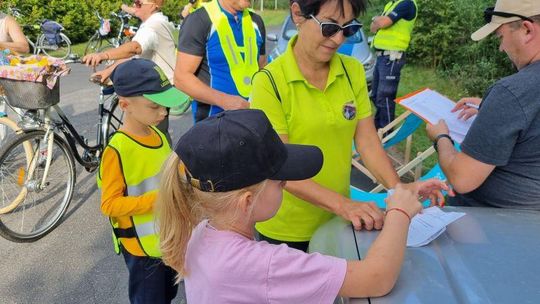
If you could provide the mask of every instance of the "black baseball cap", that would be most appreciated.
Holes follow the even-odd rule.
[[[267,179],[276,180],[304,180],[312,177],[320,171],[323,163],[323,156],[321,151],[317,146],[289,144],[284,144],[272,127],[263,111],[252,109],[222,112],[198,122],[180,138],[175,148],[175,153],[179,156],[186,168],[186,175],[194,187],[206,192],[225,192],[239,189],[259,183]]]
[[[160,67],[150,60],[137,58],[138,59],[132,59],[118,65],[111,74],[111,78],[116,94],[123,97],[143,96],[155,103],[165,107],[176,107],[190,101],[188,96],[172,86],[169,80]]]

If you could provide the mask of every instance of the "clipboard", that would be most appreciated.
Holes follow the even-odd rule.
[[[428,88],[423,88],[396,99],[396,102],[419,117],[427,123],[436,124],[440,119],[444,119],[448,126],[449,127],[450,135],[454,141],[460,144],[463,140],[473,122],[476,117],[472,117],[467,120],[458,119],[459,112],[452,113],[451,110],[455,105],[456,103],[445,96],[435,91]]]

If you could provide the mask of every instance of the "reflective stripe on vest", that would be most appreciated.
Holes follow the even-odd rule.
[[[238,46],[226,15],[222,12],[217,0],[203,4],[216,31],[227,62],[230,70],[231,76],[240,95],[245,98],[249,97],[251,90],[251,77],[259,70],[258,59],[258,50],[256,37],[256,33],[254,28],[252,19],[248,9],[244,10],[242,14],[242,24],[243,46]]]
[[[127,196],[139,196],[150,191],[155,190],[159,188],[160,177],[159,174],[152,177],[146,179],[140,182],[139,184],[135,185],[128,185],[127,188]]]
[[[373,41],[374,47],[381,50],[385,50],[406,51],[410,43],[412,31],[418,14],[418,7],[415,0],[412,1],[416,8],[416,13],[414,19],[409,21],[402,18],[395,23],[388,27],[379,29],[376,34]],[[399,0],[397,1],[392,1],[386,4],[382,15],[386,16],[394,10],[397,6],[397,5],[406,0]]]
[[[149,147],[138,142],[126,134],[118,131],[111,139],[108,145],[117,151],[120,159],[122,171],[126,185],[126,196],[139,196],[157,190],[159,186],[160,174],[161,166],[170,154],[171,150],[164,136],[159,130],[152,128],[160,137],[162,144],[157,147]],[[115,245],[115,250],[119,253],[118,241],[124,238],[136,238],[141,249],[147,256],[154,257],[162,257],[159,248],[159,238],[155,230],[154,216],[151,212],[150,214],[138,215],[130,216],[133,227],[119,227],[118,223],[112,217],[110,220],[116,235],[113,231],[113,241]],[[98,186],[102,186],[100,178],[103,169],[100,165],[100,173],[98,176]],[[125,249],[129,252],[131,250],[123,244]]]

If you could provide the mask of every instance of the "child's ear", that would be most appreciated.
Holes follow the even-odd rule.
[[[240,196],[239,201],[239,207],[244,214],[249,214],[251,211],[253,207],[254,203],[253,193],[249,191],[247,191]]]
[[[129,102],[126,98],[122,97],[119,97],[119,106],[122,111],[126,111],[127,108],[129,104]]]

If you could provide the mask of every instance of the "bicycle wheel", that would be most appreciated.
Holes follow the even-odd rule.
[[[101,47],[102,43],[102,39],[100,39],[100,37],[99,33],[95,33],[90,39],[87,44],[85,48],[84,55],[82,56],[86,56],[87,54],[94,53],[98,52]]]
[[[180,116],[184,114],[190,109],[192,101],[190,98],[189,100],[185,102],[179,106],[170,108],[170,110],[169,115],[176,116]]]
[[[0,215],[0,236],[15,242],[32,242],[44,236],[55,228],[66,211],[71,200],[75,182],[75,165],[72,153],[65,141],[55,134],[51,149],[47,149],[47,144],[44,138],[46,132],[41,129],[20,134],[13,138],[0,149],[0,210],[4,210]],[[50,165],[47,171],[47,157],[50,153]],[[29,156],[25,146],[30,146],[31,152]],[[43,182],[45,171],[49,172]]]
[[[19,131],[21,130],[15,122],[7,117],[8,116],[0,116],[0,147],[3,147],[9,138]]]
[[[109,106],[107,107],[108,111],[104,114],[103,123],[103,127],[101,131],[103,139],[103,149],[107,146],[109,138],[111,137],[113,133],[117,131],[122,125],[123,116],[123,112],[118,106],[118,98],[115,94],[111,99]]]
[[[67,58],[71,52],[71,43],[68,37],[64,33],[59,33],[60,39],[59,43],[55,44],[49,44],[49,42],[44,35],[40,35],[37,46],[45,55],[56,58],[63,59]]]

